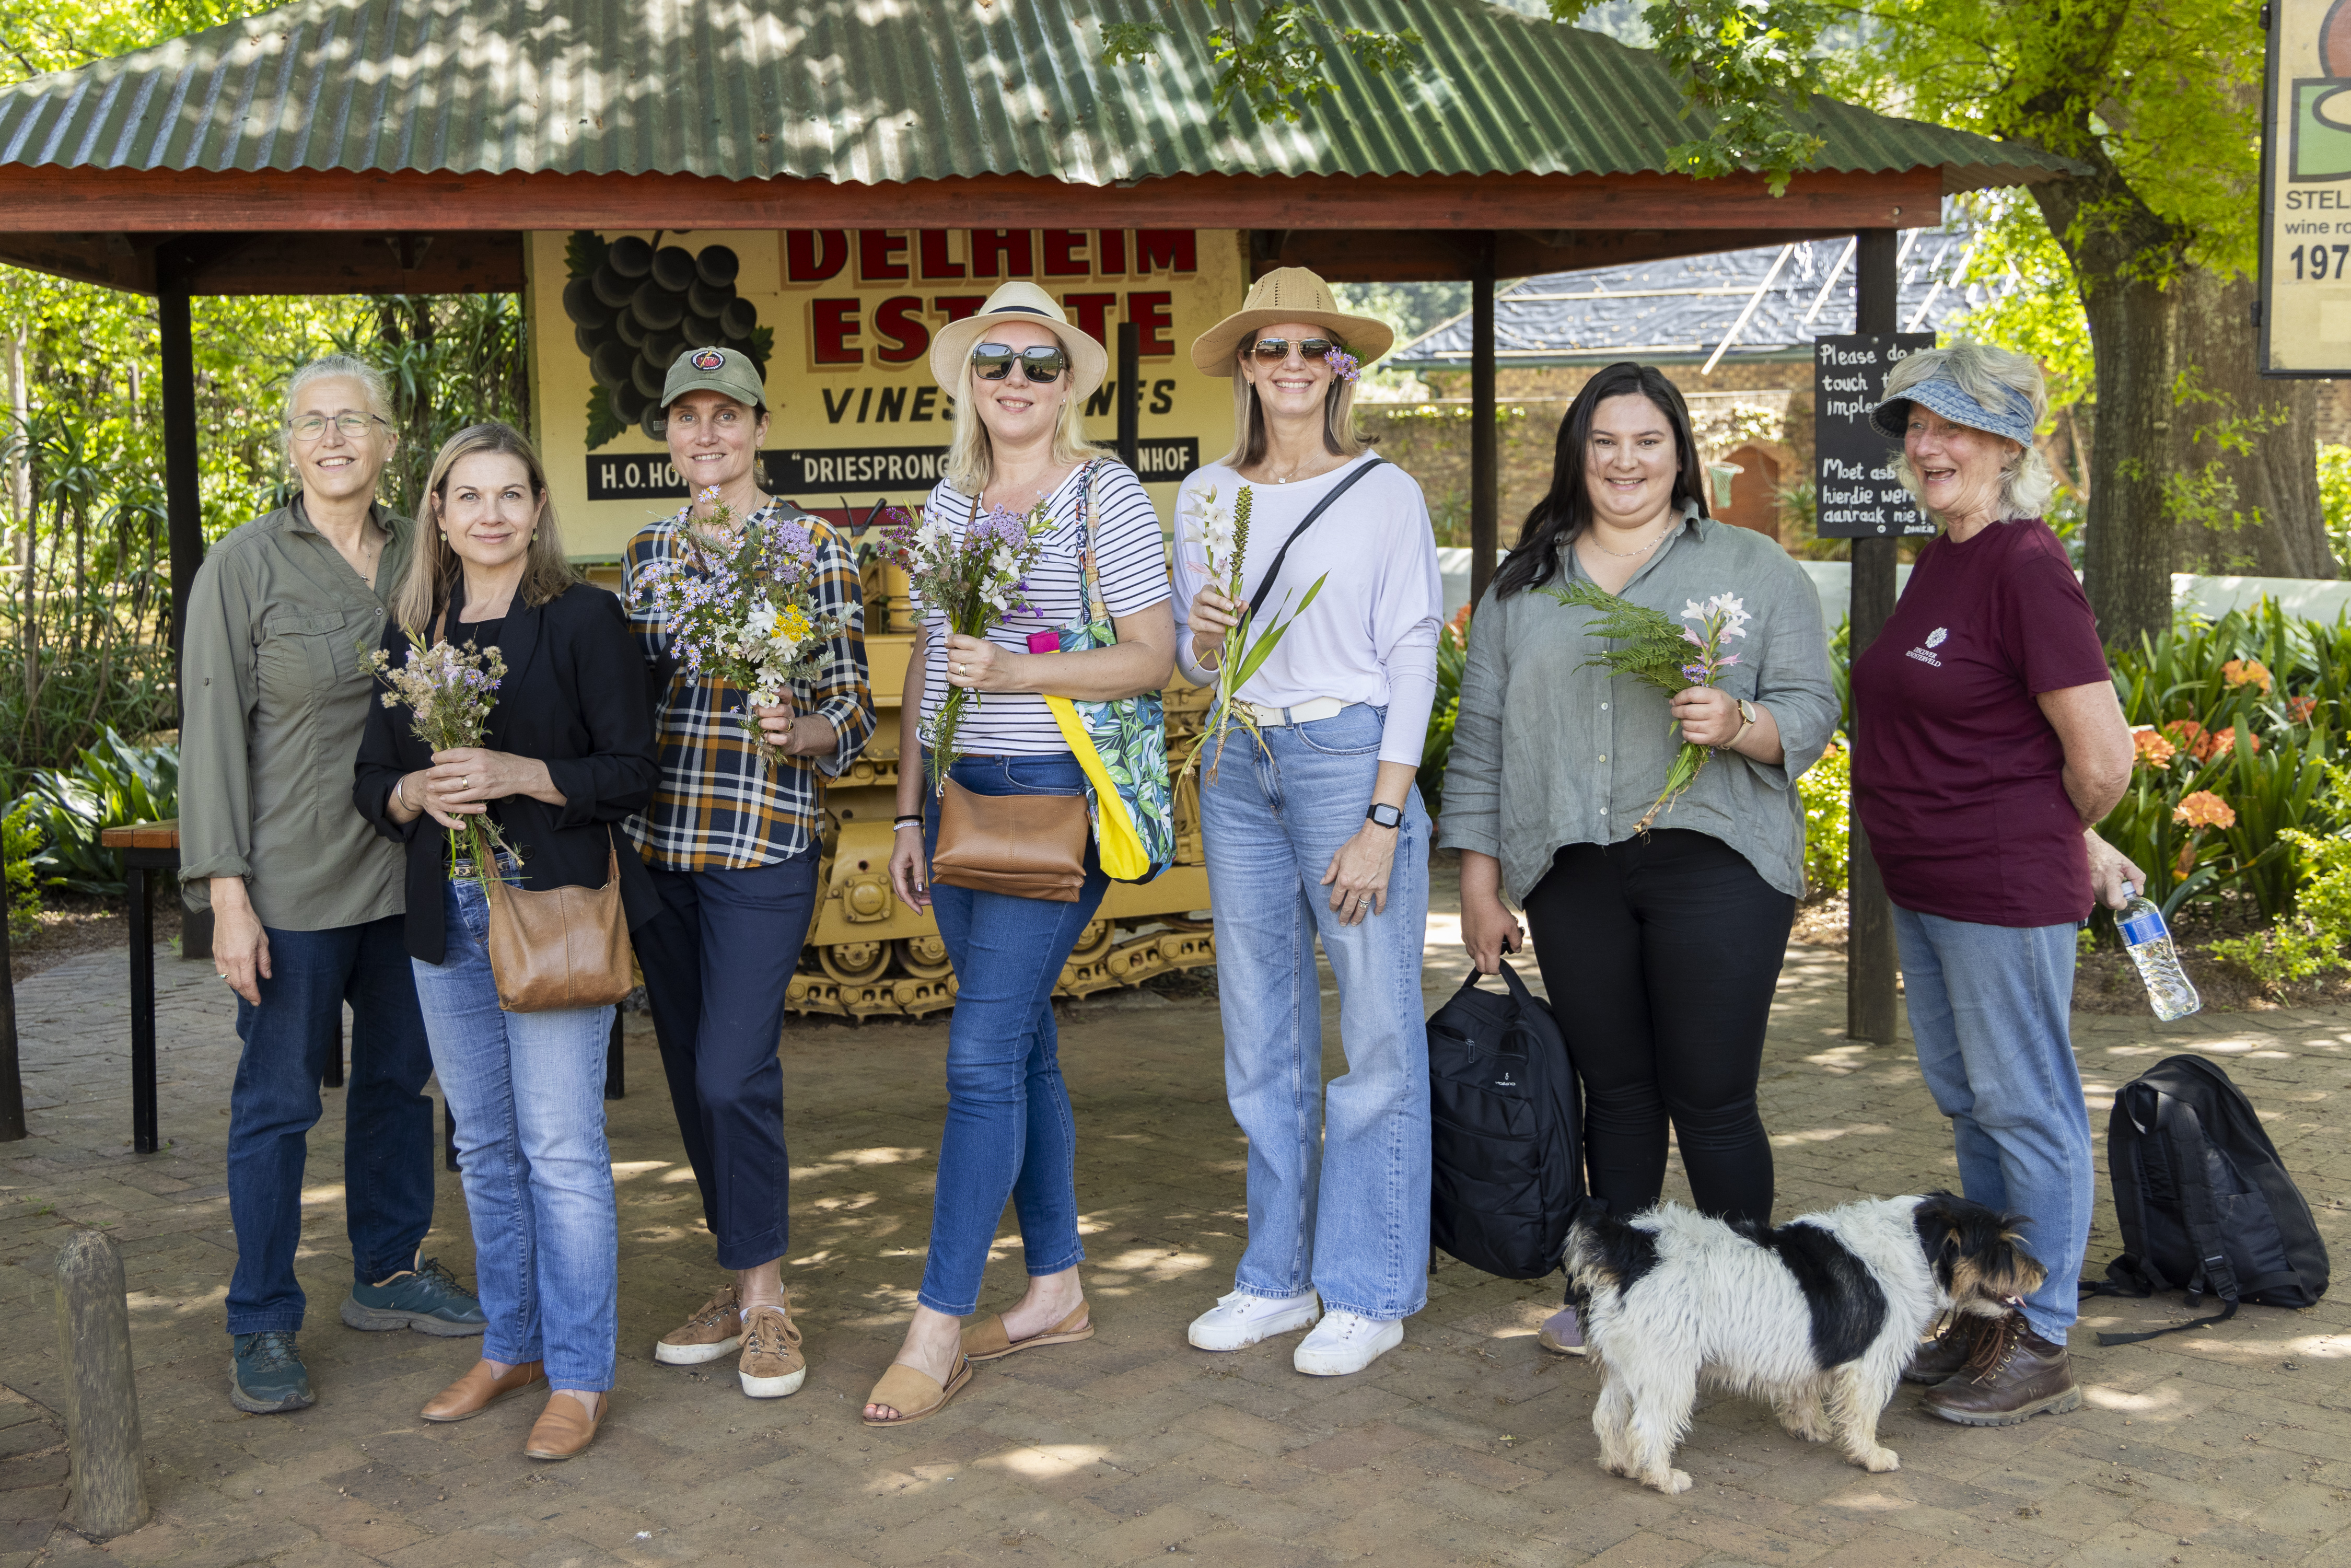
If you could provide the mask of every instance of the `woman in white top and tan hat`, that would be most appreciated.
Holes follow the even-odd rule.
[[[1050,998],[1064,964],[1108,888],[1091,841],[1078,898],[1066,902],[930,882],[941,822],[921,737],[952,686],[987,694],[958,721],[949,782],[970,796],[1081,796],[1085,779],[1044,699],[1115,700],[1162,688],[1170,674],[1175,631],[1157,514],[1134,473],[1085,443],[1081,410],[1107,371],[1107,354],[1037,285],[1013,281],[996,290],[979,314],[944,327],[934,338],[930,368],[956,404],[946,476],[926,502],[926,520],[946,519],[958,537],[983,509],[1026,514],[1042,501],[1053,522],[1025,582],[1026,605],[977,638],[950,632],[939,607],[924,605],[904,689],[897,831],[889,870],[898,896],[914,909],[933,911],[959,985],[946,1058],[950,1103],[941,1146],[928,1258],[913,1324],[863,1411],[868,1426],[908,1425],[940,1410],[970,1378],[970,1363],[1086,1338],[1093,1330],[1077,1271],[1082,1256],[1074,1180],[1074,1124],[1059,1066]],[[1018,1213],[1029,1287],[1019,1303],[965,1330],[960,1320],[977,1311],[986,1263],[1008,1199]],[[1092,551],[1116,645],[1079,652],[1029,653],[1030,639],[1082,621],[1081,538]]]
[[[1403,1340],[1402,1320],[1426,1304],[1431,1119],[1420,978],[1430,825],[1414,784],[1435,691],[1442,590],[1429,516],[1417,483],[1368,450],[1352,420],[1356,370],[1387,350],[1394,334],[1379,320],[1338,311],[1326,283],[1309,270],[1285,267],[1257,281],[1243,307],[1194,342],[1195,367],[1233,383],[1238,433],[1231,455],[1186,478],[1180,497],[1176,566],[1180,666],[1196,685],[1215,682],[1226,632],[1257,599],[1260,628],[1320,591],[1236,696],[1253,712],[1262,742],[1237,731],[1200,797],[1215,925],[1229,1103],[1248,1138],[1249,1236],[1232,1291],[1190,1325],[1191,1344],[1222,1352],[1315,1324],[1292,1358],[1297,1371],[1325,1375],[1356,1372]],[[1205,509],[1229,507],[1244,484],[1253,494],[1238,603],[1223,570],[1210,578],[1197,532]],[[1347,1073],[1322,1091],[1322,1007],[1312,947],[1319,936],[1336,978]]]

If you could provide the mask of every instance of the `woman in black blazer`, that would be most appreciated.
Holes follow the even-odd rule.
[[[413,636],[500,649],[506,669],[483,746],[431,754],[413,735],[407,708],[374,707],[358,757],[354,800],[378,831],[407,844],[405,933],[436,1072],[454,1113],[481,1299],[489,1322],[478,1364],[423,1407],[425,1420],[456,1421],[544,1380],[552,1393],[524,1448],[534,1458],[568,1458],[589,1445],[608,1406],[617,1346],[617,1220],[604,1128],[603,1064],[612,1008],[512,1013],[500,1009],[486,950],[487,908],[476,869],[461,861],[452,877],[450,834],[469,815],[488,813],[522,863],[501,857],[496,873],[528,890],[605,886],[616,852],[623,905],[632,928],[660,911],[658,894],[618,823],[650,801],[658,765],[642,664],[617,597],[571,579],[538,458],[524,437],[503,424],[481,424],[453,436],[431,470],[423,530],[383,644],[395,667],[407,660]]]

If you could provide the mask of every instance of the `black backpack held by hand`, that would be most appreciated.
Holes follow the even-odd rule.
[[[2141,1296],[2183,1289],[2193,1311],[2208,1291],[2225,1304],[2218,1314],[2149,1333],[2099,1335],[2101,1344],[2127,1343],[2229,1320],[2241,1301],[2288,1308],[2314,1305],[2329,1283],[2329,1260],[2307,1203],[2288,1176],[2253,1107],[2219,1066],[2198,1055],[2170,1056],[2121,1088],[2115,1100],[2107,1134],[2110,1174],[2125,1251],[2109,1264],[2105,1282],[2085,1282],[2085,1294]]]
[[[1456,1259],[1503,1278],[1536,1280],[1560,1265],[1569,1224],[1584,1192],[1579,1085],[1552,1014],[1503,961],[1499,966],[1508,996],[1479,991],[1474,969],[1459,991],[1432,1016],[1427,1026],[1433,1116],[1431,1232],[1434,1244]]]

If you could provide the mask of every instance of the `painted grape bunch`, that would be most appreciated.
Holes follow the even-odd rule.
[[[695,252],[675,244],[656,248],[643,237],[624,235],[607,244],[590,233],[574,234],[569,249],[571,277],[562,293],[563,308],[575,328],[575,342],[588,359],[607,418],[590,418],[590,449],[633,425],[657,442],[664,433],[659,396],[671,364],[688,347],[721,346],[748,355],[764,373],[768,334],[760,329],[755,307],[735,291],[740,259],[730,247],[714,244]]]

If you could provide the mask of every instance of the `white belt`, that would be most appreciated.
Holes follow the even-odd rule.
[[[1313,722],[1338,716],[1348,705],[1339,698],[1321,697],[1286,707],[1244,703],[1260,727],[1276,727]]]

